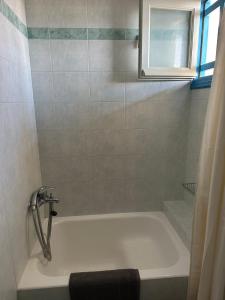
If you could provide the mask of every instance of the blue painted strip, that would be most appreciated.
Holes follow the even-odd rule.
[[[210,88],[212,83],[212,77],[214,76],[204,76],[204,77],[193,80],[190,87],[192,89]]]
[[[216,2],[213,0],[206,0],[205,3],[205,9],[207,9]]]
[[[205,12],[205,16],[209,15],[210,13],[219,7],[223,6],[224,4],[224,0],[219,0],[217,1],[206,9]]]
[[[198,72],[205,71],[206,70],[213,69],[215,65],[215,61],[212,62],[204,64],[197,68]]]

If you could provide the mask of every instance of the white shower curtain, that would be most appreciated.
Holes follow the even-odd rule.
[[[222,21],[220,29],[216,63],[213,81],[210,94],[202,147],[200,161],[198,183],[198,188],[196,198],[196,204],[193,228],[193,235],[191,255],[191,266],[188,293],[188,300],[225,300],[225,13],[223,13]]]

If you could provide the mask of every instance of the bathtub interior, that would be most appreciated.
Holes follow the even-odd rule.
[[[84,270],[87,271],[101,270],[102,267],[107,266],[107,268],[112,269],[131,267],[137,267],[140,269],[148,269],[165,267],[169,267],[177,261],[178,257],[178,252],[166,230],[159,221],[145,217],[137,217],[133,218],[125,218],[103,219],[57,222],[54,227],[54,233],[52,237],[53,261],[46,269],[40,262],[39,267],[41,272],[48,276],[66,275],[66,273],[75,271],[80,272]],[[149,259],[149,253],[151,253],[151,257]]]
[[[162,212],[152,212],[148,213],[133,213],[72,217],[64,217],[55,219],[53,226],[52,247],[53,260],[50,263],[43,259],[38,242],[34,248],[31,257],[27,265],[18,287],[20,291],[36,289],[66,287],[68,286],[69,274],[73,272],[79,272],[105,270],[125,268],[138,268],[140,273],[141,280],[145,280],[169,278],[187,278],[189,270],[189,252],[166,217]]]

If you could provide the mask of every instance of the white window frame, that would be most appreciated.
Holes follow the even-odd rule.
[[[140,22],[139,55],[139,79],[152,80],[190,80],[196,77],[197,74],[196,69],[197,62],[198,40],[199,31],[200,9],[200,0],[140,0]],[[191,26],[189,36],[189,43],[188,64],[188,68],[164,68],[150,67],[149,62],[150,40],[150,11],[152,8],[161,9],[191,11]]]

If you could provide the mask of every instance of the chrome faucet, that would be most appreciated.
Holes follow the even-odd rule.
[[[58,199],[54,198],[52,193],[48,194],[48,190],[54,190],[54,187],[46,186],[42,186],[40,189],[33,194],[30,203],[30,207],[35,210],[37,206],[39,207],[43,205],[43,204],[50,203],[58,203],[59,201]]]
[[[44,257],[48,259],[50,261],[52,258],[50,242],[52,227],[52,217],[57,215],[57,213],[54,209],[54,203],[58,203],[59,201],[58,199],[54,197],[52,193],[47,194],[49,190],[54,190],[54,188],[52,187],[46,186],[42,186],[38,191],[34,192],[30,201],[29,208],[31,210],[33,217],[34,224],[38,239],[42,249]],[[44,234],[40,214],[39,208],[44,204],[48,204],[49,206],[49,213],[48,220],[47,235]]]

